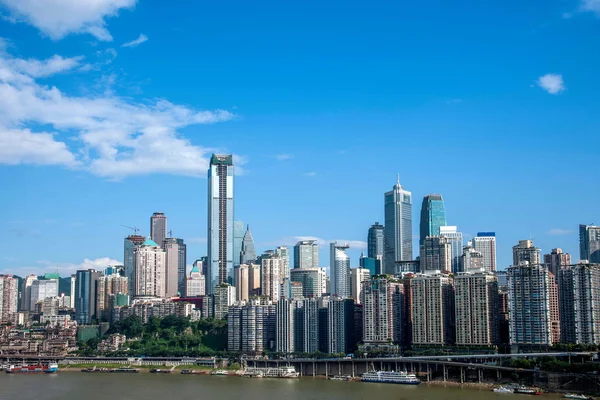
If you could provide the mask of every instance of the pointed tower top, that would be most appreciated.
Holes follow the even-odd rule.
[[[400,182],[399,177],[399,172],[397,175],[397,183],[399,186]]]

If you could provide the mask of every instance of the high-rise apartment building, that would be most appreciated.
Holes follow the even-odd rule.
[[[205,277],[197,266],[193,266],[186,280],[186,289],[185,293],[186,297],[196,297],[205,296],[205,287],[206,289],[205,281]]]
[[[223,283],[214,288],[214,319],[225,319],[227,316],[229,307],[236,302],[236,290],[234,286],[224,283]]]
[[[296,301],[289,299],[282,299],[276,303],[276,351],[280,353],[288,354],[295,352],[295,342],[294,338],[295,328],[295,318]]]
[[[0,323],[15,322],[18,306],[18,279],[11,275],[0,275]]]
[[[411,279],[411,302],[412,324],[412,343],[416,345],[447,345],[454,343],[455,331],[454,321],[455,315],[453,280],[451,276],[446,274],[422,274]]]
[[[380,276],[373,277],[368,281],[363,283],[363,287],[360,301],[363,308],[362,316],[363,327],[362,338],[365,343],[390,342],[402,342],[405,335],[405,330],[407,327],[408,316],[406,308],[407,300],[403,283],[390,277]]]
[[[492,272],[496,270],[496,239],[495,232],[478,232],[476,237],[472,238],[472,244],[474,249],[482,253],[483,257],[483,265],[485,270]]]
[[[560,325],[560,314],[558,290],[558,285],[557,280],[555,276],[552,272],[548,271],[548,294],[550,313],[550,321],[551,337],[552,343],[559,343],[561,338]]]
[[[367,256],[375,260],[380,260],[380,262],[383,262],[385,244],[384,233],[384,226],[378,223],[380,222],[376,222],[368,229],[367,248]]]
[[[384,252],[383,273],[394,273],[395,261],[410,261],[413,259],[412,244],[412,194],[401,187],[399,179],[391,191],[385,193],[384,198],[385,223],[384,232]]]
[[[290,252],[288,246],[280,246],[275,249],[275,255],[281,258],[282,261],[280,273],[282,279],[290,277]]]
[[[571,257],[569,253],[563,253],[562,249],[556,248],[551,250],[551,254],[544,254],[544,264],[549,271],[557,277],[561,267],[571,265]]]
[[[369,270],[364,268],[351,268],[351,296],[357,304],[360,304],[360,300],[362,293],[362,288],[364,283],[369,281],[371,275]]]
[[[96,307],[96,296],[97,282],[100,277],[100,273],[92,268],[87,270],[77,270],[76,275],[75,302],[75,319],[78,324],[90,324],[93,320],[97,318]]]
[[[136,264],[135,249],[143,244],[146,240],[145,236],[135,235],[130,235],[124,239],[124,265],[125,275],[128,279],[129,288],[129,292],[131,296],[135,296],[135,278]]]
[[[452,268],[452,258],[451,260],[452,252],[450,242],[446,237],[434,236],[425,238],[424,242],[420,249],[420,258],[421,272],[432,271],[443,271],[451,272]]]
[[[232,155],[221,155],[213,154],[211,158],[208,173],[208,240],[207,244],[208,252],[208,266],[206,279],[207,285],[207,293],[212,294],[217,286],[223,283],[233,284],[234,276],[234,247],[233,243],[234,225],[234,169]]]
[[[591,263],[600,263],[600,226],[586,225],[579,225],[580,247],[580,260],[587,260]]]
[[[274,255],[267,257],[263,257],[261,263],[261,295],[266,297],[273,302],[277,302],[280,297],[280,288],[281,278],[280,273],[283,261],[280,257]]]
[[[520,262],[527,261],[531,265],[537,265],[541,264],[540,249],[535,247],[532,240],[519,240],[518,244],[513,247],[513,265],[519,265]]]
[[[235,284],[237,295],[237,301],[249,301],[249,270],[248,265],[244,264],[235,267]]]
[[[248,286],[249,296],[253,296],[260,295],[261,287],[261,265],[253,263],[248,265]]]
[[[448,240],[450,244],[451,254],[451,271],[454,273],[462,272],[463,270],[461,262],[462,262],[463,248],[463,237],[462,233],[457,231],[457,226],[440,226],[440,236],[444,237]]]
[[[249,225],[248,225],[245,233],[242,240],[240,260],[242,264],[248,264],[252,263],[256,261],[256,255],[253,237],[250,230]]]
[[[96,303],[95,307],[97,319],[100,321],[105,320],[110,320],[113,306],[112,302],[117,295],[128,295],[128,282],[127,278],[116,274],[111,275],[99,276],[96,282]]]
[[[165,252],[166,267],[165,278],[166,297],[174,297],[185,294],[186,284],[186,280],[187,250],[185,245],[183,239],[173,238],[165,238],[163,245]]]
[[[498,343],[498,305],[499,297],[497,279],[493,273],[485,271],[469,272],[460,273],[455,276],[455,313],[456,335],[456,344],[460,346],[491,346]]]
[[[330,298],[327,302],[327,346],[329,354],[338,354],[342,353],[346,354],[350,352],[351,342],[353,335],[353,324],[354,302],[352,299],[345,299],[336,296]]]
[[[422,246],[427,236],[440,236],[440,226],[447,226],[446,217],[443,199],[440,194],[430,194],[425,196],[424,196],[421,209],[420,228],[420,238],[419,245]]]
[[[27,276],[23,278],[21,294],[21,302],[20,311],[31,311],[31,287],[33,282],[37,280],[37,276],[32,274]]]
[[[479,251],[475,250],[470,244],[470,241],[469,244],[463,248],[463,254],[461,260],[461,268],[462,272],[471,272],[480,270],[484,270],[487,272],[491,272],[484,268],[484,258],[483,254]]]
[[[135,267],[134,278],[134,290],[132,297],[166,297],[166,281],[165,277],[166,269],[166,255],[165,250],[152,240],[148,238],[140,245],[134,247],[134,263]]]
[[[290,280],[293,282],[298,282],[302,284],[303,297],[309,298],[310,297],[320,297],[325,292],[323,288],[323,277],[320,268],[295,268],[290,271]]]
[[[269,303],[265,304],[261,304],[255,301],[250,302],[238,302],[229,308],[228,319],[228,351],[237,351],[251,355],[261,355],[267,351],[271,351],[275,349],[276,326],[276,309],[274,305]]]
[[[319,268],[319,248],[318,244],[316,240],[303,240],[298,242],[294,247],[294,268]]]
[[[34,311],[37,303],[42,301],[47,298],[52,297],[58,297],[58,287],[59,283],[58,279],[37,279],[32,282],[30,289],[30,301],[29,310]]]
[[[70,280],[70,308],[73,309],[75,308],[75,301],[76,281],[76,274],[72,274]]]
[[[294,326],[295,330],[294,337],[294,348],[296,352],[314,353],[319,350],[319,307],[320,309],[319,299],[315,298],[309,298],[297,301],[295,310],[294,311]]]
[[[346,244],[339,244],[336,242],[330,243],[330,270],[331,294],[343,298],[347,298],[351,296],[350,271],[350,261],[349,257],[346,253],[346,250],[350,247]]]
[[[164,213],[160,212],[156,212],[151,216],[150,223],[150,239],[161,246],[162,246],[164,241],[167,236],[167,218]]]
[[[508,295],[510,338],[510,344],[515,346],[552,345],[550,315],[549,282],[548,270],[541,265],[532,265],[525,261],[520,264],[509,267],[507,271],[508,279]]]

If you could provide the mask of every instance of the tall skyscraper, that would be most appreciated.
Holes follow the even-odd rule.
[[[254,300],[250,302],[239,302],[230,307],[228,318],[228,351],[240,351],[245,354],[256,355],[260,355],[266,351],[271,351],[275,349],[276,326],[276,310],[275,305],[269,304],[260,304]]]
[[[411,280],[411,301],[412,323],[412,343],[419,345],[447,345],[454,342],[455,332],[455,318],[454,299],[453,280],[449,274],[434,274],[432,275],[419,275]]]
[[[11,275],[0,275],[0,323],[15,322],[15,318],[18,306],[18,279]]]
[[[297,301],[294,318],[294,323],[295,331],[294,336],[295,340],[294,347],[296,352],[314,353],[319,350],[319,299],[313,298],[310,298]]]
[[[166,297],[176,297],[179,293],[182,297],[185,293],[186,287],[186,279],[187,251],[183,239],[175,238],[165,238],[163,245],[166,254],[166,270],[165,277]]]
[[[283,262],[281,258],[273,255],[273,256],[262,258],[261,265],[261,295],[265,296],[273,302],[277,302],[280,297],[280,284],[281,278],[280,273],[281,267]]]
[[[375,222],[368,230],[367,251],[367,256],[370,258],[382,261],[384,256],[384,248],[385,244],[384,235],[384,226],[379,224],[379,222]]]
[[[111,314],[113,306],[112,302],[117,295],[128,295],[128,285],[127,278],[116,274],[111,275],[99,276],[96,282],[96,303],[95,308],[97,319],[100,321],[107,321],[111,319]]]
[[[351,346],[350,340],[353,336],[353,327],[354,301],[351,299],[345,299],[338,297],[331,297],[327,303],[327,317],[328,315],[327,337],[328,353],[333,354],[348,353]]]
[[[276,351],[280,353],[293,353],[295,350],[295,342],[294,338],[295,328],[295,315],[296,301],[289,299],[282,299],[276,303]]]
[[[507,271],[508,277],[508,298],[510,333],[510,344],[515,346],[548,345],[552,345],[550,315],[549,280],[548,270],[541,265],[532,265],[525,261],[518,265],[509,267]]]
[[[451,271],[454,273],[462,272],[463,270],[461,265],[463,252],[463,238],[462,233],[457,231],[457,226],[440,226],[440,236],[447,238],[450,244],[451,252]]]
[[[244,264],[235,267],[235,285],[237,293],[237,301],[245,301],[249,300],[249,270],[248,265]]]
[[[474,249],[482,253],[483,257],[483,265],[486,271],[494,272],[496,269],[496,239],[495,232],[478,232],[476,237],[473,238],[472,243]]]
[[[236,302],[236,292],[235,287],[226,283],[222,283],[214,288],[214,319],[223,319],[227,318],[228,310],[230,306]]]
[[[21,304],[20,311],[31,311],[31,287],[33,282],[37,280],[37,276],[33,274],[23,278],[21,294]]]
[[[440,194],[429,194],[424,197],[422,202],[420,224],[420,237],[419,246],[423,245],[426,237],[431,236],[440,236],[440,226],[446,226],[446,217],[443,199]]]
[[[75,319],[78,324],[90,324],[92,320],[97,318],[96,311],[96,296],[97,282],[101,274],[92,268],[87,270],[78,270],[76,273],[75,308]]]
[[[256,255],[253,237],[250,231],[249,224],[245,233],[242,240],[241,254],[240,259],[241,257],[241,264],[248,264],[252,263],[256,261]]]
[[[199,297],[205,295],[205,276],[203,275],[198,267],[194,265],[191,270],[186,280],[186,297]]]
[[[408,319],[408,313],[406,309],[407,300],[404,286],[401,282],[388,277],[379,276],[373,277],[368,281],[364,283],[360,301],[363,307],[363,330],[362,337],[365,343],[384,342],[396,342],[401,343],[405,335],[405,331]]]
[[[160,247],[155,242],[148,238],[144,243],[135,247],[134,252],[135,261],[134,286],[134,290],[133,297],[159,297],[161,298],[166,296],[166,280],[165,276],[166,270],[166,260],[165,251]]]
[[[541,264],[540,249],[535,247],[532,240],[519,240],[518,244],[513,247],[513,265],[519,265],[520,262],[527,261],[531,265],[537,265]]]
[[[234,262],[233,236],[234,226],[234,169],[232,155],[221,155],[213,154],[211,158],[208,173],[208,247],[207,293],[212,294],[216,286],[222,283],[233,284],[234,276],[233,266]]]
[[[282,262],[281,266],[280,275],[281,279],[288,278],[290,277],[290,254],[289,250],[287,246],[280,246],[275,249],[275,255],[281,258]]]
[[[571,265],[571,257],[569,253],[563,253],[562,249],[556,248],[551,250],[551,254],[544,254],[544,264],[549,271],[557,277],[560,270],[562,266],[566,266]]]
[[[261,270],[262,266],[258,264],[252,263],[248,265],[248,286],[249,296],[255,296],[260,295],[261,285]]]
[[[487,272],[491,272],[484,268],[484,258],[482,253],[476,250],[471,246],[469,241],[469,244],[463,248],[463,253],[461,262],[461,266],[462,272],[473,272],[478,271],[483,269]]]
[[[420,249],[420,256],[421,272],[434,271],[451,272],[452,266],[450,241],[446,237],[435,236],[431,237],[427,237]]]
[[[555,276],[552,272],[548,271],[548,293],[550,312],[550,321],[551,337],[552,343],[559,343],[561,338],[560,325],[560,312],[558,292],[558,287],[557,280]]]
[[[330,243],[330,271],[331,291],[331,295],[335,295],[342,298],[347,298],[351,296],[350,273],[350,261],[349,257],[346,253],[346,250],[350,247],[346,244],[337,244],[337,242]]]
[[[351,296],[357,304],[360,304],[360,300],[362,293],[363,284],[369,281],[371,275],[369,269],[363,268],[351,268]]]
[[[31,311],[35,310],[36,303],[40,302],[47,298],[52,297],[58,297],[58,287],[59,283],[58,279],[37,279],[32,282],[30,290],[30,301],[29,310]]]
[[[412,194],[401,187],[399,180],[394,186],[392,191],[386,192],[384,196],[385,225],[384,232],[384,253],[383,272],[393,274],[395,270],[395,261],[410,261],[413,259],[412,248]]]
[[[128,278],[129,292],[131,296],[135,296],[135,273],[136,269],[135,258],[135,249],[146,241],[146,239],[144,236],[136,235],[130,235],[124,239],[124,262],[125,276]]]
[[[307,298],[312,297],[320,297],[324,293],[321,270],[320,268],[295,268],[290,271],[290,280],[293,282],[298,282],[302,284],[303,296]]]
[[[242,246],[243,240],[245,233],[245,227],[243,221],[234,221],[233,242],[233,262],[234,268],[242,263],[241,262]]]
[[[76,274],[72,274],[71,276],[70,285],[70,308],[73,309],[75,308],[75,301],[76,281]]]
[[[319,268],[319,248],[317,242],[314,240],[305,240],[297,242],[294,248],[294,268]]]
[[[163,245],[164,240],[167,236],[167,218],[164,213],[160,212],[156,212],[151,216],[150,223],[150,237],[153,241],[161,246]]]
[[[497,277],[491,272],[481,271],[479,272],[468,272],[460,273],[455,276],[455,302],[456,344],[460,346],[491,346],[498,343],[498,304],[499,298]]]
[[[580,243],[580,260],[587,260],[591,263],[600,263],[600,226],[586,225],[579,225]]]

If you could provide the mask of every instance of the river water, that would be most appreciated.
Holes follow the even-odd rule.
[[[260,379],[220,376],[184,375],[177,373],[166,375],[144,373],[134,374],[89,374],[77,372],[61,372],[57,374],[38,374],[26,375],[0,373],[0,400],[162,400],[347,400],[358,399],[381,400],[391,399],[398,400],[499,400],[516,396],[516,400],[526,400],[528,396],[494,393],[487,389],[433,386],[423,384],[416,386],[335,381],[316,378],[284,379]],[[558,400],[557,395],[544,395],[543,398]]]

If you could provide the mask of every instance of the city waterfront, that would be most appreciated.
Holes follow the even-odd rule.
[[[216,376],[195,376],[175,374],[166,375],[142,374],[123,375],[107,374],[85,374],[74,372],[64,372],[52,375],[0,375],[0,400],[10,400],[18,398],[24,400],[60,400],[82,399],[91,400],[113,398],[124,400],[144,399],[148,400],[172,398],[175,393],[179,400],[206,398],[256,400],[282,398],[289,400],[309,400],[313,399],[344,400],[375,398],[379,400],[391,399],[414,400],[426,398],[430,400],[442,400],[466,397],[472,400],[495,400],[508,396],[491,392],[488,388],[430,385],[424,384],[417,386],[352,382],[330,381],[320,378],[280,379],[248,379],[236,377]],[[543,398],[561,398],[554,394],[544,394]]]

